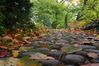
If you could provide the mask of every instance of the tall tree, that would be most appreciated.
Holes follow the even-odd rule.
[[[35,7],[32,8],[36,10],[37,22],[43,23],[45,27],[48,27],[57,28],[57,27],[60,23],[64,21],[64,18],[65,14],[64,16],[65,10],[65,5],[60,3],[55,0],[36,0],[32,1],[35,6]]]
[[[32,5],[31,6],[30,0],[2,0],[4,1],[0,1],[1,6],[4,6],[3,10],[0,10],[0,11],[4,16],[5,17],[2,22],[5,26],[7,28],[16,28],[16,26],[20,27],[26,23],[29,19],[30,17],[29,18],[30,9]]]

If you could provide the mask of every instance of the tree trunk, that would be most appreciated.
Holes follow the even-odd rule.
[[[64,27],[66,29],[68,26],[67,22],[68,22],[67,18],[68,20],[68,14],[65,15]]]

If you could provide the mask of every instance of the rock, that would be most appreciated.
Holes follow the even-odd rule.
[[[83,66],[99,66],[99,63],[88,63],[90,64],[80,65]]]
[[[99,55],[99,50],[92,50],[92,52],[94,52]]]
[[[72,54],[75,54],[80,55],[86,58],[88,57],[87,52],[83,51],[78,51]]]
[[[81,44],[84,45],[93,45],[93,42],[90,41],[86,39],[84,40],[83,40]]]
[[[52,60],[42,60],[42,66],[60,66],[60,62],[59,61],[54,59],[55,60],[50,59]]]
[[[95,41],[94,45],[95,45],[98,50],[99,50],[99,41]]]
[[[89,40],[95,39],[95,37],[89,36],[86,38]]]
[[[98,56],[99,54],[99,50],[93,49],[85,49],[86,52],[93,52],[97,54]]]
[[[62,45],[58,45],[56,44],[54,45],[50,48],[60,50],[62,47]]]
[[[90,62],[96,63],[99,63],[99,57],[94,59]]]
[[[63,65],[66,66],[76,66],[74,65]]]
[[[83,50],[90,49],[96,49],[96,47],[95,46],[87,45],[80,45],[79,47],[83,49]]]
[[[88,52],[90,52],[95,49],[83,49],[83,51]]]
[[[30,56],[30,55],[36,53],[34,52],[20,52],[19,57]]]
[[[48,56],[54,57],[56,59],[60,60],[62,58],[63,52],[59,51],[50,51],[49,53],[48,51]]]
[[[65,57],[63,61],[64,64],[72,64],[78,66],[81,64],[83,64],[85,62],[85,58],[84,57],[80,55],[71,54],[66,56]]]
[[[35,51],[46,54],[50,51],[48,48],[37,48]]]

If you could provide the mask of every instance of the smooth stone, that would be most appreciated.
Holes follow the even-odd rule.
[[[79,47],[83,49],[96,49],[96,47],[95,46],[87,45],[80,45]]]
[[[87,63],[89,64],[81,65],[82,66],[99,66],[99,63]]]
[[[42,66],[60,66],[60,62],[59,61],[54,59],[55,60],[50,59],[52,60],[44,60],[40,62],[42,62]]]
[[[35,53],[36,52],[21,52],[19,55],[20,58],[25,56],[29,56]]]
[[[48,56],[54,57],[54,58],[59,60],[63,57],[62,56],[64,53],[60,51],[50,51],[49,53],[48,51]]]
[[[39,52],[46,54],[50,51],[48,48],[37,48],[36,51]]]
[[[66,56],[65,55],[63,62],[65,64],[72,64],[78,66],[81,64],[83,64],[85,62],[85,58],[84,57],[80,55],[71,54]]]
[[[93,49],[84,49],[84,51],[89,52],[94,52],[99,55],[99,50]]]
[[[95,63],[99,63],[99,57],[97,58],[92,60],[91,62]]]
[[[72,54],[75,54],[80,55],[86,58],[88,57],[87,52],[83,51],[78,51]]]
[[[56,44],[54,45],[50,48],[60,50],[62,47],[62,45],[58,45]]]
[[[81,43],[83,45],[93,45],[93,41],[92,43],[91,40],[86,40]]]
[[[94,52],[98,54],[99,56],[99,50],[92,50],[92,52]]]
[[[74,65],[63,65],[66,66],[76,66]]]

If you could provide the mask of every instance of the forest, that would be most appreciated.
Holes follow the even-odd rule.
[[[99,66],[99,0],[1,0],[0,3],[0,66]]]

